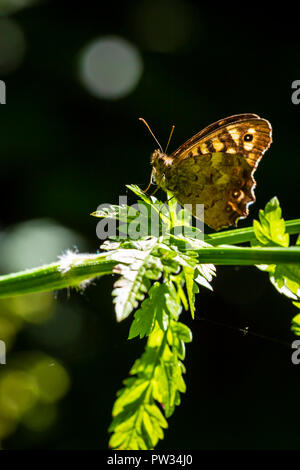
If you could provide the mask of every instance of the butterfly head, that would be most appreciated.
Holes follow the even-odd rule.
[[[155,168],[160,166],[161,167],[163,166],[164,158],[168,156],[167,155],[159,149],[158,149],[154,151],[151,156],[151,163],[153,166]]]
[[[159,149],[157,149],[152,153],[151,158],[151,162],[153,170],[152,175],[153,178],[159,186],[164,186],[163,184],[165,173],[165,172],[169,166],[170,167],[172,164],[173,159]]]

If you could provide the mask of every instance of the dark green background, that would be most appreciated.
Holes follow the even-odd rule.
[[[137,7],[141,2],[102,3],[47,2],[42,5],[22,10],[13,16],[24,32],[27,42],[27,52],[22,65],[11,74],[0,76],[7,84],[7,104],[0,109],[0,173],[1,227],[4,231],[14,224],[31,219],[48,217],[82,234],[91,253],[100,246],[95,231],[97,221],[88,215],[103,202],[117,203],[119,195],[126,194],[125,184],[134,183],[146,188],[150,174],[149,156],[156,145],[137,118],[142,115],[152,126],[162,143],[166,141],[172,123],[177,127],[169,150],[174,149],[206,125],[223,117],[242,112],[256,113],[272,122],[274,142],[257,170],[256,204],[252,206],[247,220],[240,222],[239,227],[248,226],[271,197],[278,195],[285,219],[299,218],[299,138],[300,108],[291,103],[291,82],[300,78],[299,34],[292,14],[276,18],[274,12],[264,15],[245,6],[239,17],[228,10],[205,9],[197,2],[185,1],[191,20],[187,36],[176,49],[165,53],[151,50],[151,41],[146,43],[143,31],[153,28],[153,34],[172,34],[174,17],[156,19],[149,27],[146,15],[137,28],[134,20]],[[193,322],[186,312],[181,318],[193,329],[194,341],[187,348],[187,392],[182,398],[182,403],[169,421],[170,427],[158,449],[237,449],[300,448],[299,412],[297,402],[300,379],[300,366],[292,366],[290,322],[296,310],[288,299],[281,297],[269,283],[267,275],[252,267],[218,267],[213,293],[202,289],[198,297],[196,318]],[[144,349],[138,340],[126,341],[130,320],[116,324],[110,293],[114,279],[104,278],[88,288],[84,295],[62,292],[56,295],[60,313],[53,327],[67,335],[72,325],[72,315],[63,314],[76,308],[80,313],[81,331],[74,341],[64,348],[39,339],[39,331],[28,325],[19,336],[15,347],[20,350],[40,349],[61,360],[71,375],[72,388],[60,405],[60,414],[56,425],[43,434],[32,433],[20,426],[15,434],[3,443],[6,448],[86,449],[107,447],[107,433],[114,397],[134,360]],[[133,92],[121,100],[107,101],[90,96],[78,80],[78,53],[89,41],[108,34],[119,35],[134,44],[140,51],[144,65],[143,76]],[[244,328],[279,341],[242,334],[238,328]]]

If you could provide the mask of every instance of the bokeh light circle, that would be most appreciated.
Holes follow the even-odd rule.
[[[132,92],[137,85],[142,74],[143,68],[142,59],[136,47],[121,37],[111,36],[110,37],[100,38],[95,40],[84,48],[81,54],[80,63],[80,77],[82,82],[92,95],[109,100],[113,100],[121,98]]]
[[[22,62],[25,54],[26,46],[25,38],[23,33],[21,29],[15,21],[8,19],[0,18],[0,75],[1,77],[15,70]]]
[[[11,14],[16,12],[24,8],[32,6],[38,3],[40,1],[38,0],[0,0],[0,14]]]
[[[32,219],[18,224],[9,228],[6,233],[0,233],[1,240],[0,247],[0,269],[4,272],[11,272],[35,267],[43,263],[51,262],[65,251],[76,244],[80,251],[85,250],[85,241],[79,234],[51,219]]]
[[[70,381],[67,373],[63,366],[58,363],[58,362],[51,358],[46,358],[46,359],[39,361],[36,365],[32,370],[34,376],[36,380],[39,387],[39,399],[46,403],[51,403],[56,401],[60,399],[65,395],[68,390],[70,385]]]
[[[38,387],[35,379],[32,375],[22,371],[10,371],[1,377],[0,388],[0,408],[4,414],[10,418],[18,418],[35,404],[38,396]]]

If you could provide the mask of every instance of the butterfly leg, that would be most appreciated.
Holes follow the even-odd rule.
[[[151,176],[150,175],[150,180],[149,184],[145,190],[143,190],[144,193],[148,193],[147,192],[153,183],[154,169],[152,169]]]

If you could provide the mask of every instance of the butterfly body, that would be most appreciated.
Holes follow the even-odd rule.
[[[169,156],[159,150],[154,151],[152,155],[152,161],[154,176],[158,186],[173,193],[175,197],[181,205],[190,204],[192,213],[197,216],[197,204],[204,204],[204,222],[211,227],[216,230],[236,224],[239,218],[245,218],[248,214],[248,206],[255,201],[254,190],[256,184],[253,175],[260,160],[272,141],[270,123],[254,114],[245,114],[228,117],[209,126],[190,139]]]

